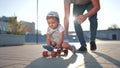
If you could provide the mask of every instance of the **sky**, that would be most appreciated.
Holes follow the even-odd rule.
[[[60,22],[63,26],[64,10],[64,3],[63,1],[65,0],[38,0],[38,23],[37,20],[37,0],[0,0],[0,17],[4,16],[9,17],[13,16],[17,16],[17,20],[19,21],[21,20],[29,22],[35,22],[36,25],[34,25],[39,27],[37,28],[36,26],[36,29],[40,30],[43,33],[41,34],[45,34],[47,29],[48,25],[47,26],[46,15],[49,13],[47,12],[53,11],[57,11],[60,17]],[[100,0],[101,9],[99,10],[98,15],[98,30],[102,30],[106,29],[112,25],[114,24],[118,25],[119,28],[120,26],[120,7],[119,9],[120,4],[120,0]],[[74,26],[72,20],[73,19],[72,14],[72,6],[71,8],[71,13],[70,22],[69,31],[74,31]],[[83,30],[89,30],[89,21],[87,20],[82,24]]]

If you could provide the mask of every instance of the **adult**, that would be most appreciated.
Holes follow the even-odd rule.
[[[79,51],[87,51],[86,44],[86,40],[85,42],[83,30],[81,26],[82,23],[88,18],[89,18],[90,24],[90,33],[91,31],[90,36],[90,49],[92,50],[96,50],[97,47],[96,46],[95,40],[96,36],[97,28],[98,24],[97,19],[97,12],[99,11],[100,7],[100,5],[99,0],[64,0],[64,14],[65,12],[64,20],[64,24],[66,36],[68,37],[68,33],[69,23],[70,10],[71,6],[69,5],[73,4],[73,15],[75,18],[74,23],[75,31],[79,39],[81,46],[78,50]],[[83,14],[86,9],[87,11],[87,13]]]

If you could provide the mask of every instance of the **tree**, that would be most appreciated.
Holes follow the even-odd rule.
[[[109,28],[108,26],[108,30],[115,29],[120,29],[116,24],[112,24]]]
[[[11,33],[14,34],[20,35],[21,34],[25,33],[23,26],[20,22],[17,22],[17,17],[11,17],[8,22],[8,26]]]

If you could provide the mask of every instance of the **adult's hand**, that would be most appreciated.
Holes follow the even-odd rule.
[[[78,23],[81,24],[87,19],[87,16],[83,15],[79,15],[77,18]]]

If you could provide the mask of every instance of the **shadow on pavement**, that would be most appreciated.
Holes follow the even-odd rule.
[[[117,60],[109,56],[102,53],[96,52],[94,52],[95,54],[107,60],[115,65],[119,68],[120,66],[120,61]]]
[[[83,53],[84,59],[85,64],[84,62],[85,66],[85,68],[102,68],[102,65],[101,67],[100,63],[97,62],[96,58],[92,56],[88,51],[87,53]]]
[[[72,55],[70,58],[66,59],[60,57],[54,58],[46,58],[42,57],[37,59],[32,62],[31,61],[31,65],[30,63],[27,67],[26,65],[26,68],[67,68],[69,65],[70,64],[75,62],[77,58],[77,55]]]

